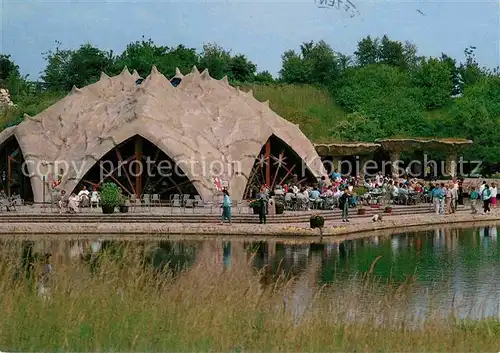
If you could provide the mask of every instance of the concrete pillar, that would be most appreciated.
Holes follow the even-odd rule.
[[[449,152],[446,156],[446,164],[445,162],[446,174],[447,176],[451,176],[452,178],[457,176],[457,153],[455,152]]]
[[[359,169],[358,173],[360,177],[364,180],[367,170],[367,168],[365,167],[369,166],[373,167],[374,166],[373,162],[368,164],[366,163],[372,159],[370,155],[360,155],[359,158]]]
[[[391,174],[393,179],[398,179],[399,177],[399,170],[400,152],[398,151],[392,151],[391,153],[390,151],[391,167]]]

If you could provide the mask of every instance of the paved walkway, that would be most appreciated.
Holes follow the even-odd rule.
[[[236,224],[178,223],[114,223],[98,222],[32,223],[10,222],[2,224],[0,231],[4,238],[14,234],[16,238],[24,236],[44,236],[51,235],[59,237],[85,237],[142,239],[147,238],[162,238],[166,239],[183,238],[205,239],[216,237],[242,237],[246,239],[295,238],[306,238],[310,241],[318,241],[320,237],[319,229],[310,229],[308,223],[277,224]],[[452,215],[436,215],[429,213],[417,215],[386,215],[381,222],[373,222],[371,217],[366,217],[354,219],[349,223],[338,221],[326,222],[322,238],[327,241],[337,241],[349,238],[365,237],[377,234],[389,234],[393,232],[399,232],[419,230],[444,226],[463,227],[500,221],[500,212],[496,211],[491,214],[485,215],[481,214],[473,215],[464,210]]]

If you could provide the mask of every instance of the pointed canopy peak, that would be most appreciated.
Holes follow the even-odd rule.
[[[194,65],[191,71],[191,74],[199,74],[198,67],[197,69],[196,65]]]
[[[253,97],[253,90],[250,89],[247,93],[247,96],[252,97]]]
[[[236,86],[234,87],[237,94],[240,95],[241,93],[239,86]]]
[[[71,88],[70,94],[74,94],[81,93],[81,89],[80,89],[74,85],[73,84],[72,90]]]
[[[219,81],[222,83],[227,86],[230,86],[227,75],[226,75]]]
[[[29,115],[25,113],[24,116],[24,120],[29,120],[27,121],[32,120],[32,117]]]
[[[100,80],[105,80],[110,78],[105,72],[101,72],[100,76]]]
[[[123,70],[121,71],[120,76],[131,76],[130,71],[129,71],[127,66],[124,66]]]
[[[154,76],[160,75],[160,73],[157,68],[156,65],[154,65],[152,66],[151,75],[156,75]]]
[[[140,78],[140,76],[137,71],[138,70],[134,70],[132,74],[133,78],[136,79],[136,80]]]
[[[269,107],[269,100],[267,100],[263,102],[263,106],[264,105],[268,107]]]
[[[178,67],[176,67],[175,72],[175,77],[183,78],[182,77],[184,76]]]
[[[212,78],[210,77],[208,69],[205,69],[201,74],[201,76],[203,80],[208,80]]]

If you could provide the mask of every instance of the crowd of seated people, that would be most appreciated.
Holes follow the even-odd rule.
[[[315,183],[310,183],[306,184],[298,182],[296,176],[284,184],[276,187],[274,191],[275,195],[279,195],[284,198],[285,205],[289,205],[291,209],[297,209],[310,210],[311,208],[332,209],[336,207],[339,199],[347,188],[349,198],[349,206],[353,207],[361,202],[365,202],[368,205],[375,203],[390,202],[396,204],[408,204],[417,203],[430,200],[429,196],[429,190],[430,186],[415,178],[410,178],[407,176],[395,179],[383,175],[381,171],[373,177],[366,178],[349,176],[343,176],[335,169],[328,178],[323,176]]]
[[[67,195],[66,190],[61,190],[59,195],[56,196],[55,202],[61,214],[65,210],[69,213],[78,213],[80,208],[90,207],[93,203],[98,205],[99,201],[99,194],[96,188],[90,193],[84,185],[77,195],[74,191],[71,195]]]

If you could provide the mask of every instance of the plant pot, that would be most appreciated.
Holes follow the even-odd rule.
[[[359,208],[361,209],[358,209],[357,213],[360,215],[364,215],[366,212],[367,211],[363,208]]]
[[[110,214],[114,213],[115,207],[113,206],[102,205],[101,207],[104,214]]]
[[[310,227],[313,228],[323,228],[324,224],[324,217],[320,216],[312,216],[310,219]]]
[[[129,206],[125,205],[120,205],[122,206],[119,206],[120,213],[128,213],[129,209]]]
[[[283,214],[284,210],[284,204],[280,202],[276,203],[275,206],[276,214]]]
[[[386,207],[384,211],[386,212],[384,213],[392,213],[392,209],[393,211],[392,207]]]

